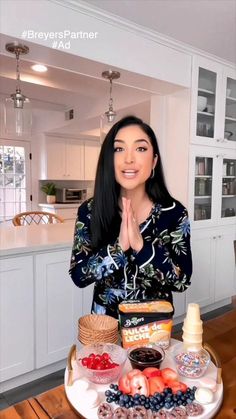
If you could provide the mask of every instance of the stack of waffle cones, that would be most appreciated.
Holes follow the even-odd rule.
[[[86,315],[80,318],[78,322],[78,338],[80,342],[84,345],[88,345],[96,343],[117,343],[119,335],[118,332],[118,321],[112,317],[106,315],[90,314],[91,315]]]
[[[200,309],[198,304],[190,303],[188,305],[186,318],[184,319],[183,330],[183,336],[182,336],[184,347],[189,351],[200,351],[202,348],[202,340],[203,330],[202,321],[200,317]]]

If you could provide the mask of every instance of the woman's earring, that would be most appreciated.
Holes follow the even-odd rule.
[[[150,177],[150,178],[154,178],[155,172],[155,168],[152,169],[152,173]]]

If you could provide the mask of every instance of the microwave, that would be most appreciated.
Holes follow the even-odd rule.
[[[87,199],[87,190],[85,189],[65,188],[57,188],[56,191],[56,202],[61,203],[80,203]]]

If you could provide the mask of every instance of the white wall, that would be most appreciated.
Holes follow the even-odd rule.
[[[35,33],[52,33],[68,30],[76,32],[80,31],[97,33],[96,39],[62,39],[63,43],[70,42],[69,48],[62,50],[68,53],[98,61],[112,66],[164,80],[183,86],[189,87],[191,83],[191,55],[161,44],[155,35],[149,32],[141,34],[128,27],[122,26],[119,22],[115,23],[106,18],[89,16],[87,11],[79,7],[79,1],[74,8],[69,8],[67,1],[63,2],[64,6],[46,0],[34,1],[33,3],[26,0],[2,0],[1,5],[0,29],[2,33],[14,37],[21,38],[25,31],[34,30],[34,39],[28,33],[23,40],[47,46],[52,47],[53,39],[44,40],[35,35]]]

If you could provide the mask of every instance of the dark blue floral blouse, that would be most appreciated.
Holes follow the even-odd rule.
[[[92,199],[83,203],[79,208],[75,227],[74,242],[72,250],[70,273],[72,279],[77,286],[83,288],[95,282],[92,309],[92,313],[107,314],[118,318],[118,304],[125,299],[164,299],[172,302],[172,291],[179,292],[185,291],[190,284],[190,279],[192,272],[192,262],[190,244],[190,228],[187,211],[178,201],[174,201],[172,206],[165,208],[155,203],[149,216],[139,227],[144,241],[144,246],[138,253],[132,250],[123,252],[117,240],[103,247],[96,254],[91,248],[89,231]]]

